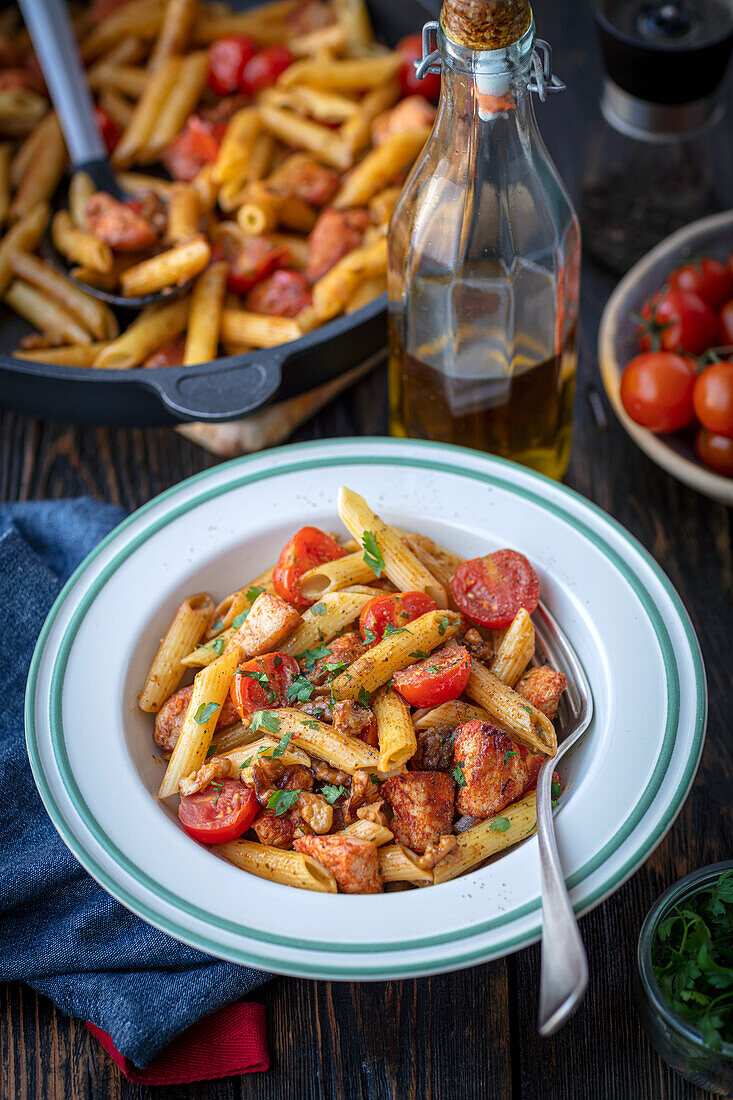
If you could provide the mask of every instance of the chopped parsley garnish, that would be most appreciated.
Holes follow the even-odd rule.
[[[257,710],[252,716],[250,727],[253,732],[263,729],[269,732],[279,732],[280,728],[280,723],[275,712],[264,710]]]
[[[272,758],[280,758],[285,752],[290,742],[292,735],[290,732],[283,735],[283,736],[277,746],[268,755]]]
[[[312,606],[310,609],[313,615],[322,616],[327,613],[327,607],[325,603],[321,601]]]
[[[200,725],[204,725],[219,709],[219,704],[212,702],[202,703],[198,708],[194,717],[195,722]]]
[[[270,685],[266,671],[245,671],[240,675],[251,679],[258,683],[266,691],[268,700],[271,702],[276,699],[276,694]]]
[[[363,633],[363,640],[365,644],[369,644],[373,643],[376,639],[376,633],[369,629],[365,629]]]
[[[217,656],[221,656],[223,652],[225,643],[223,638],[217,638],[208,644],[207,648],[209,648],[217,654]]]
[[[211,629],[215,631],[221,631],[223,628],[223,620],[219,617],[213,624]]]
[[[310,673],[318,660],[324,657],[330,656],[331,652],[327,645],[323,644],[312,649],[306,650],[296,656],[296,661],[305,661],[306,671]]]
[[[463,770],[464,761],[459,761],[451,773],[459,788],[464,788],[467,784]]]
[[[320,727],[318,721],[307,721],[303,723],[306,728],[317,731]]]
[[[561,783],[556,780],[551,783],[551,795],[553,799],[557,799],[560,795],[562,790]]]
[[[532,709],[530,706],[526,705],[521,705],[521,709],[522,709],[530,715],[532,715]]]
[[[223,789],[223,784],[221,783],[212,782],[211,787],[218,792],[214,801],[213,805],[216,806]]]
[[[346,793],[347,788],[342,785],[338,786],[327,784],[321,788],[321,793],[328,803],[332,805],[336,802],[337,799]]]
[[[364,531],[362,538],[362,545],[364,549],[363,561],[373,571],[376,577],[380,577],[385,568],[385,562],[376,537],[375,533],[368,531]]]
[[[419,649],[409,654],[409,656],[418,659],[425,659],[429,655],[424,651]]]
[[[291,790],[275,790],[269,797],[267,803],[267,808],[275,810],[277,816],[280,816],[297,804],[298,798],[303,789]]]
[[[450,619],[448,615],[444,615],[440,620],[438,626],[439,633],[441,636],[445,634],[447,628],[450,623]]]
[[[314,689],[313,683],[305,677],[299,675],[290,685],[287,691],[287,700],[296,703],[303,703],[308,701],[312,696]]]
[[[504,833],[511,827],[511,821],[506,817],[497,817],[489,822],[488,828],[493,831]]]
[[[395,626],[394,624],[388,622],[385,627],[384,634],[383,636],[386,637],[397,634],[405,632],[411,633],[404,627],[400,628]]]
[[[381,781],[378,776],[372,773],[370,773],[369,778],[372,783],[377,784],[377,785],[381,783]]]
[[[245,596],[250,604],[254,602],[259,595],[263,593],[265,589],[256,585],[252,585],[246,590]]]
[[[209,748],[206,753],[205,759],[208,760],[216,754],[217,748],[216,744],[212,744]]]
[[[371,702],[371,694],[363,685],[359,690],[357,697],[357,701],[364,707],[369,707]]]
[[[336,672],[344,669],[348,666],[345,660],[336,660],[334,661],[325,661],[324,668],[330,672]]]
[[[246,609],[236,616],[234,618],[232,621],[232,626],[235,630],[239,628],[245,621],[249,613],[250,609]]]
[[[506,765],[511,758],[517,755],[517,751],[510,750],[505,753],[504,757],[503,762]]]

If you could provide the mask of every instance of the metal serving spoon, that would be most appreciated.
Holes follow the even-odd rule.
[[[537,823],[540,859],[542,907],[541,967],[538,1030],[543,1037],[553,1034],[577,1008],[586,990],[588,979],[587,958],[575,915],[569,897],[557,849],[552,812],[551,784],[553,771],[560,760],[579,740],[589,726],[593,713],[593,701],[589,683],[584,670],[566,637],[548,611],[541,604],[534,617],[538,641],[552,666],[566,674],[569,683],[564,698],[562,739],[555,756],[547,760],[540,770],[537,786]]]
[[[105,191],[121,201],[130,197],[120,188],[95,119],[93,101],[87,85],[76,41],[64,0],[19,0],[20,7],[64,134],[73,172],[84,171],[91,177],[97,189]],[[190,288],[190,281],[181,286],[138,297],[121,296],[92,286],[74,278],[70,273],[68,263],[55,247],[49,229],[42,240],[41,250],[45,258],[64,274],[68,279],[87,293],[114,306],[136,309],[161,301],[169,301]]]

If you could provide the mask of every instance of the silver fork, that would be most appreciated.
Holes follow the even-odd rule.
[[[551,781],[555,767],[572,746],[576,744],[589,726],[593,713],[593,699],[585,671],[560,627],[544,606],[540,605],[534,617],[537,639],[551,666],[566,675],[568,681],[561,732],[562,740],[554,757],[548,759],[540,770],[537,786],[537,825],[540,859],[542,910],[541,965],[538,1029],[543,1038],[553,1034],[577,1008],[586,990],[588,979],[587,958],[575,915],[569,897],[557,849],[552,811]]]

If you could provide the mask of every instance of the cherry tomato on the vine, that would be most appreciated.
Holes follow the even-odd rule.
[[[713,311],[717,311],[733,292],[733,276],[724,263],[712,258],[703,258],[691,262],[675,270],[669,278],[670,287],[676,290],[691,292],[699,296]]]
[[[714,313],[697,294],[682,290],[664,289],[644,305],[641,315],[645,322],[640,328],[639,344],[643,352],[658,350],[681,351],[694,356],[700,355],[717,341],[718,322]]]
[[[404,37],[398,44],[397,51],[403,56],[403,63],[397,75],[403,96],[416,95],[421,95],[436,104],[440,96],[441,84],[441,77],[437,74],[428,74],[422,79],[418,78],[415,71],[414,61],[422,58],[422,37],[419,33]]]
[[[230,96],[238,92],[245,66],[256,53],[256,43],[250,38],[243,35],[230,35],[214,41],[209,49],[209,64],[208,83],[211,90],[220,97]]]
[[[712,433],[701,427],[697,433],[695,443],[696,450],[701,460],[709,467],[718,473],[726,476],[733,477],[733,438]]]
[[[699,374],[694,384],[693,395],[693,406],[695,414],[703,427],[715,434],[733,437],[733,362],[723,361],[709,366]]]
[[[625,368],[621,378],[620,395],[624,408],[633,421],[657,433],[673,432],[689,424],[693,416],[692,398],[696,375],[694,363],[686,357],[665,351],[643,353],[630,361]]]

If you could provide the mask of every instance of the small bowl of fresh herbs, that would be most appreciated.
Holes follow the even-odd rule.
[[[637,951],[636,1000],[642,1022],[655,1049],[677,1072],[704,1089],[726,1096],[733,1095],[733,861],[726,861],[697,870],[672,886],[651,909],[641,929]]]

